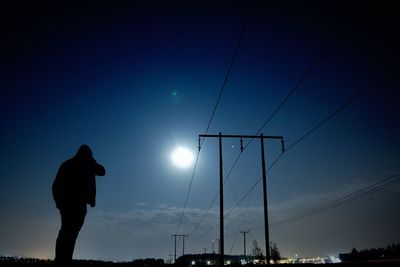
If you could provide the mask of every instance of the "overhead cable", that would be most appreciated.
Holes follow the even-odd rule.
[[[205,132],[207,134],[211,125],[213,119],[221,98],[233,66],[236,59],[245,34],[251,17],[253,12],[254,4],[254,0],[253,0],[248,14],[246,18],[244,26],[241,33],[229,66],[228,70],[226,74],[219,94],[217,100],[215,104]],[[186,196],[184,205],[177,227],[176,234],[179,232],[187,205],[192,185],[196,170],[200,152],[202,144],[203,144],[205,139],[203,139],[199,145],[199,147],[195,162],[187,193]]]

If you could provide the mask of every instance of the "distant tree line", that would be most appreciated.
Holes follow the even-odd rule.
[[[92,266],[99,267],[106,267],[110,266],[123,267],[159,267],[164,265],[164,260],[162,259],[146,258],[148,259],[139,259],[127,262],[114,262],[110,261],[90,260],[74,260],[72,266],[79,267],[88,267]],[[0,256],[0,266],[16,266],[14,267],[22,266],[27,267],[25,266],[36,267],[42,267],[53,266],[53,261],[48,259],[45,260],[41,259],[30,258],[16,257],[6,257]]]
[[[282,258],[279,250],[275,242],[274,243],[270,242],[270,257],[271,259],[275,264],[279,262]],[[258,245],[257,241],[255,240],[253,240],[253,245],[252,254],[254,258],[260,261],[262,261],[266,258],[265,257],[263,253],[262,250]]]
[[[355,248],[354,247],[350,253],[344,253],[339,255],[340,259],[345,262],[356,261],[382,260],[387,260],[400,259],[400,244],[393,244],[391,245],[390,245],[385,248],[380,248],[364,249],[359,251]]]
[[[104,267],[108,266],[129,267],[156,267],[163,266],[164,264],[164,260],[162,259],[148,258],[146,259],[137,259],[132,261],[122,262],[97,261],[91,260],[75,260],[74,262],[75,266],[80,266],[84,267],[91,266],[99,266]]]

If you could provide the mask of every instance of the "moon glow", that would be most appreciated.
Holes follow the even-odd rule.
[[[174,165],[180,168],[186,168],[190,166],[191,166],[192,163],[194,158],[193,153],[188,149],[184,147],[178,147],[172,152],[171,156],[171,160]]]

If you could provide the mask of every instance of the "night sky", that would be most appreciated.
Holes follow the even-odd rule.
[[[208,132],[212,134],[255,134],[300,80],[299,86],[262,131],[266,135],[282,135],[288,147],[365,88],[370,88],[315,131],[285,153],[268,173],[270,236],[285,257],[327,256],[349,251],[354,247],[359,249],[385,246],[400,242],[400,188],[398,184],[365,197],[289,223],[275,225],[281,220],[309,210],[371,185],[400,172],[400,109],[399,70],[393,67],[399,63],[399,21],[394,2],[312,1],[255,1],[252,9],[252,1],[121,1],[70,3],[35,1],[17,1],[12,7],[1,3],[0,159],[0,255],[16,255],[29,257],[54,258],[54,246],[60,224],[60,218],[51,194],[51,185],[60,164],[74,155],[81,144],[91,145],[96,160],[105,166],[108,175],[97,178],[97,206],[89,211],[75,248],[75,258],[113,260],[128,260],[151,257],[167,259],[173,252],[172,234],[176,234],[194,167],[178,168],[171,163],[170,156],[175,147],[184,146],[197,155],[198,135],[205,132],[225,79],[248,14],[252,10],[243,38]],[[218,139],[206,139],[202,146],[188,200],[178,234],[190,234],[185,247],[187,253],[211,252],[212,240],[219,238],[218,221],[219,211],[218,200],[208,209],[218,191]],[[250,230],[247,240],[248,254],[255,239],[264,251],[262,188],[260,184],[225,219],[225,253],[242,254],[243,239],[239,231]],[[245,195],[260,177],[260,141],[254,140],[242,154],[225,185],[225,214]],[[223,139],[224,172],[226,176],[240,151],[239,139]],[[265,149],[268,168],[280,154],[280,142],[267,139]],[[207,209],[207,216],[195,227]],[[179,238],[178,255],[183,250]],[[304,76],[316,61],[310,75]]]

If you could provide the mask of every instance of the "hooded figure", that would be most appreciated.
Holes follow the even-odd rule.
[[[82,145],[79,149],[74,157],[62,163],[58,171],[52,186],[53,197],[61,215],[61,228],[56,243],[56,254],[55,261],[62,264],[71,262],[76,239],[84,222],[87,210],[87,203],[92,207],[95,207],[96,185],[95,176],[105,176],[105,169],[102,165],[98,164],[94,158],[90,147],[86,145]]]

